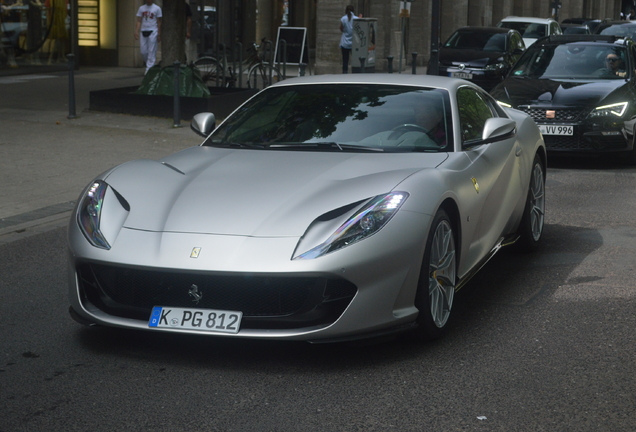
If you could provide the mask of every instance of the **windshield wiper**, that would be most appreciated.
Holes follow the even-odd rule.
[[[211,142],[210,145],[221,147],[234,148],[239,148],[260,149],[265,149],[266,147],[262,144],[250,143],[228,142]]]
[[[384,152],[383,148],[361,146],[348,144],[343,144],[335,142],[310,142],[306,143],[274,143],[269,145],[269,148],[276,149],[319,149],[343,151],[362,152]]]

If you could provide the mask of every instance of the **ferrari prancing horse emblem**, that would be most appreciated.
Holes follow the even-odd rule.
[[[191,258],[198,258],[201,251],[201,248],[199,247],[194,247],[190,255]]]

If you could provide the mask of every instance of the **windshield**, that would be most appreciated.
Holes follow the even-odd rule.
[[[458,31],[453,34],[445,44],[444,47],[462,49],[469,49],[487,51],[506,52],[506,33],[487,33],[467,31]]]
[[[527,51],[520,59],[510,74],[516,77],[542,78],[551,79],[623,79],[630,76],[624,47],[601,44],[572,43],[559,45],[543,45]]]
[[[547,24],[532,23],[524,22],[517,22],[508,21],[500,23],[500,27],[510,28],[516,30],[521,34],[523,38],[536,39],[546,36],[548,28]]]
[[[297,149],[343,151],[377,151],[407,152],[420,151],[443,152],[452,150],[451,116],[448,92],[444,90],[392,85],[346,84],[281,86],[266,89],[243,106],[209,136],[203,145],[229,146],[284,150]]]

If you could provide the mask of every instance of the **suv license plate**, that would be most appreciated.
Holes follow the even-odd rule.
[[[450,75],[450,77],[455,78],[465,79],[469,80],[473,79],[473,74],[464,72],[451,72]]]
[[[185,308],[154,306],[148,324],[149,328],[166,328],[192,330],[205,332],[237,334],[239,330],[243,312],[206,309]]]
[[[552,135],[573,136],[573,125],[539,125],[540,132],[544,135]]]

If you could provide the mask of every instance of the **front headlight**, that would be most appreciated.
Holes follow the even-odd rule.
[[[594,118],[595,117],[610,117],[614,118],[618,117],[622,117],[626,110],[628,106],[628,102],[622,102],[609,105],[601,106],[597,107],[590,113],[588,117]]]
[[[497,63],[495,64],[486,65],[485,67],[485,70],[490,71],[495,71],[504,69],[506,67],[504,63]]]
[[[292,259],[313,259],[341,249],[358,242],[376,233],[389,222],[403,204],[410,194],[403,192],[392,192],[387,194],[378,196],[372,199],[345,222],[325,241],[317,246],[303,253],[297,254]]]
[[[106,183],[98,180],[94,182],[83,197],[78,210],[78,223],[81,230],[89,242],[94,246],[108,250],[111,247],[100,230],[100,226],[101,214],[105,195],[108,187]]]

